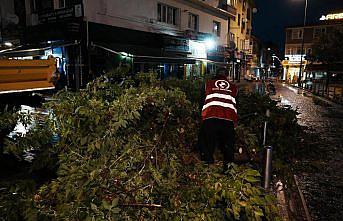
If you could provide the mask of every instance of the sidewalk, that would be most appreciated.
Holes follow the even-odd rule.
[[[313,94],[312,92],[305,89],[303,89],[293,85],[288,85],[291,87],[298,89],[299,93],[298,91],[299,95],[300,93],[303,94],[308,97],[313,97],[322,101],[330,105],[330,108],[342,114],[343,114],[343,105],[341,104],[336,103],[332,101],[327,98]]]

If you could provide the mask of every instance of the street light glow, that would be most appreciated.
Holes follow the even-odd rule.
[[[216,46],[216,42],[212,39],[206,39],[205,41],[205,45],[207,50],[213,50]]]
[[[12,47],[14,45],[10,42],[5,42],[4,45],[8,47]]]

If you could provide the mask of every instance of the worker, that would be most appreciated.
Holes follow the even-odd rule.
[[[202,127],[200,130],[200,135],[199,139],[201,144],[200,147],[201,156],[202,160],[209,164],[214,163],[213,154],[216,147],[220,148],[224,158],[223,169],[226,173],[228,163],[233,162],[234,158],[235,131],[234,129],[237,125],[237,118],[236,97],[238,91],[236,85],[231,82],[227,79],[227,69],[221,68],[217,70],[216,76],[213,79],[206,81],[205,101],[202,110]]]

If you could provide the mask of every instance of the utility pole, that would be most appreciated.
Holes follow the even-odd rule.
[[[304,38],[305,30],[307,15],[308,0],[305,0],[304,18],[303,23],[302,38],[301,49],[301,53],[300,66],[299,70],[298,87],[300,87],[301,89],[302,85],[301,81],[302,75],[302,66],[304,50]]]

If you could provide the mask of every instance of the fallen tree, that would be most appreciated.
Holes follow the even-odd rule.
[[[39,124],[24,137],[7,145],[7,149],[19,153],[24,150],[35,148],[38,152],[33,171],[48,167],[56,171],[56,178],[33,184],[31,190],[19,195],[22,203],[19,209],[22,218],[29,220],[201,220],[278,220],[275,198],[260,187],[260,173],[248,165],[229,165],[227,175],[222,174],[221,165],[205,165],[197,158],[196,141],[199,125],[199,105],[191,100],[199,95],[190,92],[186,94],[175,85],[164,85],[156,81],[154,74],[140,74],[119,83],[111,82],[113,76],[103,77],[88,85],[87,89],[79,92],[61,92],[46,107],[52,110],[51,115],[46,117],[44,124]],[[250,133],[248,142],[241,138],[238,145],[248,146],[251,150],[258,147],[258,136],[253,129],[248,131],[241,129],[243,136]],[[8,184],[4,191],[8,191],[4,198],[13,191]],[[5,204],[1,209],[10,214]],[[54,144],[51,137],[59,137]],[[17,192],[25,189],[18,187]]]

